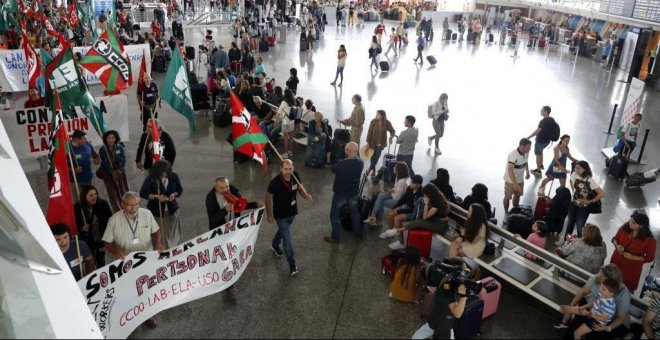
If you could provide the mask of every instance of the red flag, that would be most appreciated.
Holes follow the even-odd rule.
[[[68,7],[68,19],[70,24],[73,29],[75,29],[78,27],[80,20],[79,20],[77,11],[76,2],[78,0],[72,0]]]
[[[49,180],[49,190],[50,194],[46,218],[49,225],[57,223],[63,223],[67,225],[71,228],[71,235],[76,235],[77,231],[73,206],[71,187],[69,180],[69,170],[67,164],[67,150],[66,145],[68,138],[65,125],[63,121],[58,93],[56,92],[55,97],[57,112],[56,116],[58,116],[53,123],[58,125],[53,127],[53,132],[51,140],[51,149],[54,149],[53,156],[53,165],[54,169]]]
[[[143,49],[143,55],[140,67],[140,69],[137,87],[137,93],[139,94],[142,90],[144,86],[144,74],[147,73],[146,60],[145,52]]]
[[[33,45],[29,43],[26,33],[26,29],[25,22],[22,22],[21,26],[22,28],[21,33],[22,37],[22,41],[23,47],[27,62],[29,79],[29,88],[32,88],[36,86],[36,79],[40,76],[41,68],[41,63],[40,58],[35,49]]]
[[[259,162],[266,168],[267,164],[264,152],[268,140],[259,126],[246,109],[243,104],[233,91],[230,94],[230,103],[232,110],[232,135],[234,151],[242,153]]]
[[[160,145],[160,139],[158,125],[153,117],[153,111],[152,114],[152,122],[151,120],[152,126],[152,153],[153,163],[155,163],[161,160],[161,153],[162,151]]]
[[[112,28],[110,27],[102,34],[88,51],[80,63],[85,68],[96,75],[103,84],[107,91],[112,92],[129,88],[132,84],[133,78],[129,56],[126,52],[123,45]]]

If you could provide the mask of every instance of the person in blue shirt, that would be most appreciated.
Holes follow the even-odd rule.
[[[93,146],[87,139],[87,133],[81,130],[74,130],[71,136],[71,147],[73,155],[73,170],[70,175],[70,181],[74,183],[74,176],[79,186],[87,185],[91,185],[93,177],[92,166],[92,162],[96,165],[100,164],[100,157],[94,150]],[[74,196],[74,202],[78,202],[78,198]],[[75,193],[76,189],[71,191]]]
[[[332,166],[332,171],[335,175],[333,186],[333,196],[332,200],[330,218],[332,226],[332,232],[331,236],[325,236],[324,240],[332,244],[338,243],[340,239],[340,212],[341,208],[344,204],[348,204],[350,211],[352,225],[356,236],[361,237],[362,233],[362,225],[359,214],[357,201],[361,175],[364,166],[363,162],[359,157],[359,147],[357,143],[349,142],[344,148],[347,158]]]

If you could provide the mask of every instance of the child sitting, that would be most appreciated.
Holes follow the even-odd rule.
[[[591,332],[596,325],[606,325],[610,323],[616,311],[616,307],[614,299],[614,295],[618,291],[619,287],[618,283],[613,278],[606,278],[600,286],[599,293],[596,297],[593,302],[582,306],[568,307],[575,310],[575,313],[586,317],[583,324],[574,331],[574,339],[580,339],[585,335]]]
[[[541,220],[535,222],[532,226],[532,233],[527,237],[526,241],[531,243],[541,248],[545,249],[546,241],[546,237],[549,229],[548,224]],[[537,256],[536,256],[529,252],[525,251],[524,256],[529,259],[533,260],[537,260]],[[521,236],[516,234],[515,237],[519,237]]]
[[[417,302],[422,284],[422,278],[421,261],[418,249],[413,246],[406,246],[404,254],[398,263],[395,275],[389,289],[390,289],[390,295],[388,296],[403,302]]]

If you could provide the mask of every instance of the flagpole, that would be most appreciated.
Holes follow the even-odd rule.
[[[80,192],[75,171],[75,167],[73,166],[73,162],[72,157],[70,152],[65,152],[68,160],[73,172],[73,176],[76,192],[80,201]],[[79,258],[81,257],[79,239],[76,231],[76,235],[74,235],[76,245],[77,257]],[[79,205],[81,210],[81,214],[83,219],[83,225],[88,224],[85,217],[85,213],[82,204],[79,200]],[[66,148],[73,150],[69,140],[67,138],[64,142],[66,143]],[[80,261],[79,266],[81,277],[83,276],[83,272],[82,261]],[[72,226],[75,227],[77,226]],[[90,227],[92,226],[87,226]]]
[[[166,231],[165,226],[163,222],[163,214],[162,207],[159,196],[160,196],[160,185],[161,184],[157,183],[157,199],[159,210],[160,227],[162,230],[161,235],[164,235],[166,249],[170,247],[169,242]]]
[[[269,139],[267,139],[270,146],[274,151],[282,163],[284,160],[283,158],[280,154]],[[292,176],[297,184],[303,186],[303,185],[295,175]],[[264,163],[265,162],[268,160],[264,159]]]

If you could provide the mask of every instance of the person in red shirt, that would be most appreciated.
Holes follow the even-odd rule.
[[[637,289],[644,263],[653,261],[656,253],[656,241],[650,229],[650,221],[648,215],[641,211],[635,211],[628,222],[621,226],[612,240],[612,242],[615,246],[615,250],[612,255],[611,259],[611,263],[615,264],[621,269],[623,276],[623,282],[631,293]]]
[[[28,100],[25,102],[24,107],[27,108],[41,107],[45,106],[45,102],[44,98],[39,96],[39,93],[37,88],[30,88],[28,92]]]
[[[19,37],[14,25],[10,25],[8,30],[6,31],[5,36],[5,40],[7,44],[8,49],[19,49]]]

